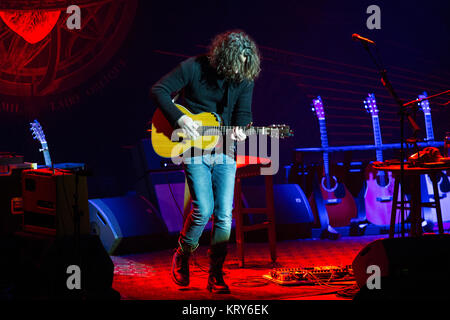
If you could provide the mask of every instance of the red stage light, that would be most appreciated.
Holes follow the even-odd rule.
[[[48,10],[41,10],[25,11],[20,10],[16,11],[0,11],[0,16],[7,26],[29,43],[34,44],[44,39],[49,34],[56,24],[59,18],[61,11],[59,10],[54,11]]]
[[[83,97],[93,93],[95,84],[90,87],[88,81],[111,61],[121,46],[131,28],[139,0],[0,0],[0,108],[23,114],[32,113],[45,108],[52,110],[65,109],[69,108]],[[67,27],[67,19],[72,15],[66,12],[69,5],[76,5],[80,8],[82,28],[74,30]],[[118,57],[113,68],[122,67],[126,63]],[[30,97],[34,99],[16,99],[16,97]],[[69,97],[67,91],[72,90]]]

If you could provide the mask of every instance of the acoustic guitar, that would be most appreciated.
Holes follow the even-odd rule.
[[[439,195],[443,221],[450,221],[450,180],[449,182],[448,172],[442,171],[439,178],[438,185]],[[434,141],[434,135],[431,112],[431,108],[428,100],[426,99],[419,102],[420,108],[424,114],[426,133],[426,141]],[[434,195],[432,183],[428,174],[421,177],[422,181],[422,202],[434,202]],[[437,222],[436,209],[424,207],[423,210],[424,219],[430,221]],[[418,98],[423,99],[427,97],[427,93],[423,92]]]
[[[178,104],[174,104],[181,112],[190,117],[199,124],[198,130],[200,137],[196,139],[188,139],[181,129],[174,129],[158,107],[152,118],[151,137],[152,145],[156,153],[160,156],[166,158],[170,158],[179,156],[192,148],[204,150],[210,150],[216,147],[223,137],[235,127],[221,125],[223,122],[219,115],[215,113],[204,112],[196,114],[191,113],[188,109]],[[264,135],[268,135],[275,138],[283,138],[293,136],[293,131],[286,125],[273,125],[265,127],[255,127],[251,126],[241,127],[245,132],[247,136],[253,134]]]
[[[369,164],[365,171],[366,179],[365,206],[366,216],[367,220],[373,224],[383,226],[390,224],[390,220],[395,182],[391,172],[386,173],[373,168],[372,164]],[[376,161],[381,162],[383,161],[383,153],[381,148],[382,144],[382,139],[379,118],[379,111],[377,107],[374,94],[368,94],[368,96],[364,102],[364,106],[367,112],[371,114],[375,146],[377,147],[376,152]]]
[[[350,225],[351,219],[356,217],[357,210],[355,202],[352,195],[347,189],[344,184],[339,181],[330,171],[329,158],[329,153],[326,151],[323,152],[323,169],[322,178],[320,179],[319,186],[326,211],[326,215],[322,213],[318,210],[319,217],[322,227],[328,222],[332,227],[340,227]],[[320,96],[313,100],[313,110],[318,119],[322,146],[325,149],[329,147],[325,119],[325,114],[322,100]]]

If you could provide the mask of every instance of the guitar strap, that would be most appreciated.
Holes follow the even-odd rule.
[[[227,116],[229,123],[224,123],[224,125],[230,125],[231,123],[231,107],[229,104],[230,99],[229,80],[226,80],[224,83],[225,90],[224,97],[225,101],[224,102],[224,107],[226,108]]]
[[[227,118],[229,123],[224,123],[224,125],[231,125],[232,119],[232,113],[231,115],[232,108],[230,104],[229,104],[231,100],[230,97],[230,86],[233,84],[230,84],[230,80],[228,80],[224,82],[225,89],[224,98],[225,99],[224,104],[224,112],[227,112]],[[236,158],[236,148],[237,142],[235,141],[230,145],[229,146],[225,146],[226,148],[226,154],[232,157],[232,158]]]

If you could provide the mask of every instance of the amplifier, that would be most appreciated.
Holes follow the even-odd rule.
[[[3,158],[0,154],[0,235],[3,236],[3,235],[7,236],[21,230],[23,222],[23,211],[22,188],[21,178],[23,170],[28,170],[32,168],[34,164],[30,163],[5,163]]]
[[[61,236],[69,236],[74,235],[75,230],[74,207],[77,204],[80,215],[80,234],[85,235],[89,234],[89,214],[88,203],[87,180],[86,176],[79,175],[67,170],[38,169],[36,170],[25,170],[22,174],[22,186],[23,208],[24,215],[23,220],[23,229],[28,232],[39,233]]]

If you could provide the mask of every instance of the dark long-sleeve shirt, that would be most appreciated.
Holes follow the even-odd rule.
[[[151,89],[151,94],[156,104],[161,110],[172,126],[175,128],[177,120],[184,114],[177,109],[172,101],[172,95],[184,89],[184,106],[190,110],[194,114],[202,112],[214,112],[220,115],[225,123],[221,125],[244,126],[252,122],[252,116],[251,107],[254,82],[245,80],[239,83],[229,82],[220,77],[215,70],[209,63],[206,55],[192,57],[182,62],[173,70],[158,81]]]

